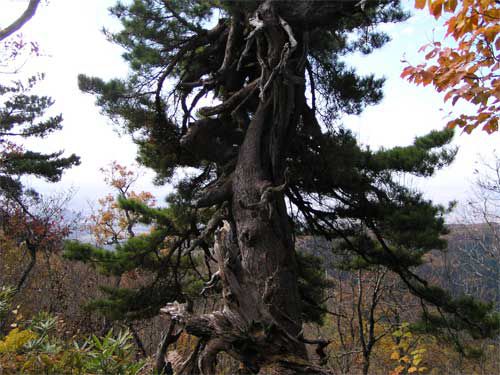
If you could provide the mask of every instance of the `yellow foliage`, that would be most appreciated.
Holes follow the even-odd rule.
[[[87,228],[93,235],[95,240],[98,245],[117,243],[130,237],[130,232],[138,222],[138,215],[131,211],[126,211],[121,208],[114,194],[109,194],[98,200],[98,208],[89,216]],[[154,196],[149,192],[136,192],[131,190],[132,186],[137,180],[139,176],[139,172],[132,170],[115,162],[110,163],[109,168],[102,168],[101,171],[105,177],[104,179],[107,184],[115,189],[120,195],[127,199],[133,199],[152,208],[156,203]]]
[[[112,220],[113,218],[113,214],[109,211],[105,211],[107,212],[103,212],[101,218],[102,222],[108,222]]]
[[[0,340],[0,353],[16,352],[24,346],[29,341],[37,338],[37,335],[33,332],[29,330],[19,330],[19,328],[14,328],[16,329],[11,330],[8,335],[3,339],[5,340]]]
[[[404,372],[405,367],[400,365],[400,366],[397,367],[389,374],[394,375],[398,375],[402,373],[403,370]]]
[[[394,375],[406,373],[427,372],[427,367],[418,367],[424,360],[424,353],[426,353],[426,349],[421,346],[425,338],[414,334],[409,329],[409,324],[403,323],[400,327],[392,333],[395,342],[392,346],[393,351],[390,357],[393,360],[397,361],[397,367],[390,373]]]

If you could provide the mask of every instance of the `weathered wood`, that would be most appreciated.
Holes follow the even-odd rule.
[[[190,312],[180,303],[170,304],[161,310],[184,327],[186,332],[199,338],[198,369],[203,375],[214,374],[218,352],[224,351],[240,362],[243,368],[253,373],[270,374],[328,374],[326,370],[310,365],[302,336],[301,303],[298,290],[295,254],[289,221],[282,192],[287,186],[284,167],[290,138],[295,132],[301,118],[306,113],[309,117],[308,121],[313,122],[314,116],[305,104],[305,57],[307,47],[301,34],[294,31],[294,23],[280,13],[283,9],[277,2],[268,0],[261,3],[256,10],[242,15],[250,28],[246,37],[246,46],[239,59],[238,68],[244,70],[246,58],[257,51],[260,71],[259,76],[225,98],[222,104],[200,110],[201,115],[219,117],[201,120],[191,128],[181,141],[186,147],[194,143],[195,138],[204,141],[213,139],[212,128],[221,126],[221,116],[239,111],[238,118],[245,114],[243,108],[253,108],[251,119],[244,129],[244,138],[238,149],[236,160],[230,176],[220,177],[217,184],[207,189],[206,195],[196,202],[199,208],[228,202],[228,211],[220,227],[220,221],[209,230],[211,234],[215,229],[213,256],[217,263],[217,277],[222,287],[222,310],[198,316]],[[240,20],[233,19],[226,43],[225,55],[220,74],[226,74],[235,64],[235,40],[241,41]],[[256,88],[260,88],[260,100],[250,100]],[[206,131],[211,137],[197,137]]]

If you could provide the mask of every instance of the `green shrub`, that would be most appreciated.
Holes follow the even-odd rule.
[[[115,374],[136,375],[143,366],[143,361],[135,361],[135,354],[131,335],[128,331],[120,332],[116,334],[111,330],[102,338],[93,335],[80,343],[75,339],[63,341],[56,336],[58,319],[46,313],[40,313],[27,322],[19,323],[23,328],[15,327],[0,342],[0,372],[22,374],[42,373],[47,374]]]

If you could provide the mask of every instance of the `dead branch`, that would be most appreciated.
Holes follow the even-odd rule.
[[[306,344],[312,345],[316,345],[317,346],[315,351],[318,356],[320,360],[320,365],[324,365],[327,359],[327,354],[325,353],[325,349],[331,342],[332,341],[321,339],[309,339],[305,338],[301,335],[298,339]]]
[[[226,112],[230,112],[238,106],[242,100],[246,100],[249,93],[252,93],[255,88],[260,80],[256,79],[245,86],[241,89],[235,93],[225,101],[217,106],[211,107],[205,107],[200,109],[200,114],[207,117],[212,116]]]
[[[200,371],[201,375],[211,375],[215,374],[215,369],[217,362],[217,354],[223,350],[227,349],[228,345],[224,340],[220,339],[210,339],[205,345],[199,357],[198,362],[198,367]]]
[[[203,30],[203,33],[200,33],[188,39],[171,60],[159,77],[155,94],[155,100],[156,110],[159,115],[163,116],[163,106],[161,96],[161,92],[166,78],[170,75],[177,64],[187,53],[216,39],[225,29],[225,22],[223,18],[215,27],[210,30]]]
[[[224,202],[219,210],[215,212],[200,235],[194,240],[186,252],[186,253],[190,253],[197,247],[206,242],[208,236],[214,233],[217,228],[222,224],[222,221],[228,217],[227,202],[228,201]]]
[[[258,13],[256,13],[254,17],[250,18],[249,21],[250,25],[254,27],[254,28],[248,35],[246,39],[247,40],[244,51],[243,52],[238,62],[237,69],[239,71],[241,70],[244,58],[247,56],[250,51],[252,45],[256,35],[259,32],[264,28],[264,24],[263,20],[261,20]]]
[[[232,16],[230,28],[227,40],[223,63],[222,64],[218,71],[219,74],[224,74],[229,68],[233,64],[238,45],[239,40],[241,36],[242,32],[241,18],[237,16]]]
[[[202,197],[195,203],[195,207],[200,208],[206,207],[210,207],[217,204],[221,204],[231,199],[232,193],[232,178],[228,177],[226,181],[219,185],[206,191],[203,197]]]
[[[15,20],[15,21],[5,28],[0,30],[0,41],[4,40],[11,35],[16,32],[27,22],[35,15],[37,8],[40,3],[40,0],[30,0],[27,8],[19,18]]]
[[[155,355],[156,360],[155,365],[155,371],[159,374],[168,374],[167,369],[169,364],[166,360],[166,355],[169,345],[176,342],[182,333],[182,329],[175,333],[174,332],[176,325],[175,321],[171,319],[169,326],[167,330],[164,334],[161,340]]]
[[[207,291],[215,287],[220,279],[220,271],[216,271],[205,285],[200,293],[200,295],[204,296]]]

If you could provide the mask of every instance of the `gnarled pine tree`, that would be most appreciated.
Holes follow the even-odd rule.
[[[488,306],[469,299],[455,300],[439,288],[429,286],[414,270],[428,250],[444,247],[444,209],[424,200],[420,194],[402,186],[392,176],[397,172],[428,176],[452,161],[455,151],[445,147],[451,140],[451,132],[435,132],[415,140],[414,145],[375,152],[360,148],[350,133],[333,124],[341,114],[359,114],[365,106],[380,101],[382,80],[359,76],[341,60],[346,54],[357,51],[368,53],[384,44],[389,38],[375,29],[378,24],[406,19],[396,0],[318,0],[263,1],[213,0],[136,0],[126,5],[119,3],[110,11],[123,22],[123,30],[108,37],[125,49],[124,57],[133,69],[128,79],[105,82],[98,78],[79,76],[81,90],[95,94],[102,110],[132,134],[139,147],[139,161],[157,171],[159,182],[168,181],[179,167],[195,167],[199,174],[178,185],[178,197],[186,206],[182,226],[164,210],[152,210],[130,201],[121,204],[144,215],[144,220],[156,222],[149,241],[122,246],[114,253],[106,254],[88,246],[69,248],[73,257],[85,260],[100,256],[108,264],[115,258],[114,272],[144,264],[158,273],[152,288],[161,280],[170,279],[172,289],[151,293],[157,305],[159,296],[170,302],[164,309],[186,332],[200,339],[189,363],[175,371],[214,373],[217,354],[223,350],[241,362],[243,370],[264,374],[301,374],[328,373],[325,369],[308,362],[305,345],[322,343],[303,337],[302,328],[307,305],[313,303],[300,286],[300,267],[294,247],[294,234],[300,231],[342,240],[347,250],[355,254],[353,264],[379,264],[400,275],[411,292],[422,298],[426,320],[446,330],[467,329],[475,336],[490,336],[498,327],[498,318],[491,315]],[[222,287],[222,308],[209,314],[197,315],[189,307],[172,299],[189,299],[178,280],[177,265],[198,246],[208,249],[212,238],[216,238],[206,254],[216,260],[218,269],[207,285],[208,289],[218,282]],[[214,216],[200,228],[200,211]],[[166,251],[157,251],[166,238],[175,238]],[[129,298],[125,301],[132,307],[146,300]],[[166,346],[176,338],[172,328],[164,342]]]

